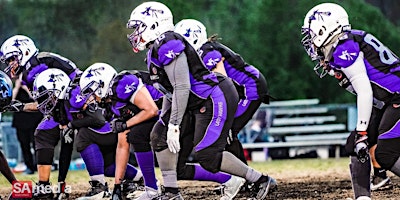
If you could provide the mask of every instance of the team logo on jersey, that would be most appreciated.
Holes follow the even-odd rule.
[[[174,50],[169,50],[167,54],[165,54],[165,56],[171,59],[172,59],[176,58],[179,54],[180,53],[175,53]]]
[[[353,52],[355,53],[348,53],[347,50],[344,50],[340,56],[337,56],[343,60],[354,60],[354,58],[352,58],[357,56],[357,53]]]
[[[309,18],[310,22],[312,20],[319,20],[324,21],[324,17],[329,17],[331,14],[331,12],[327,11],[324,12],[316,10],[314,12]]]
[[[130,93],[135,90],[136,90],[135,82],[132,82],[130,85],[126,84],[125,89],[125,93]]]
[[[75,102],[78,103],[84,100],[84,97],[82,95],[78,94],[77,94],[75,98],[76,99]]]
[[[141,12],[141,14],[148,16],[150,16],[158,18],[157,14],[164,14],[164,11],[159,9],[154,9],[150,7],[146,7],[145,11]]]
[[[206,65],[209,66],[214,66],[218,63],[220,62],[220,58],[213,59],[211,58],[207,61]]]

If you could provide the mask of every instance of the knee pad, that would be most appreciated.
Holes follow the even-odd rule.
[[[54,149],[50,149],[46,148],[47,149],[38,149],[37,152],[37,161],[38,165],[52,165],[53,161],[54,151]]]
[[[391,168],[395,163],[398,160],[398,156],[395,155],[389,152],[387,152],[384,148],[380,148],[380,145],[378,145],[375,151],[375,156],[376,160],[383,169],[385,169],[390,170]]]
[[[131,143],[134,150],[134,152],[147,152],[152,150],[150,143]]]
[[[151,133],[150,137],[151,141],[151,145],[154,151],[159,152],[164,150],[168,148],[168,146],[166,142],[167,136],[167,127],[158,122],[157,122],[154,127]]]
[[[132,144],[132,146],[135,152],[147,152],[152,150],[150,143],[150,140],[149,135],[147,138],[139,136],[141,132],[140,132],[137,134],[132,133],[134,132],[130,132],[127,137],[128,141],[128,143]]]
[[[216,151],[214,148],[210,147],[205,149],[204,149],[195,153],[195,156],[198,160],[200,165],[205,169],[213,173],[219,172],[220,170],[222,158],[222,152]]]
[[[195,171],[195,166],[193,165],[186,165],[179,167],[179,165],[178,164],[177,171],[177,176],[178,180],[193,180]]]

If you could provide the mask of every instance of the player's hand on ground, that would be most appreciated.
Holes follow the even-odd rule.
[[[180,145],[179,138],[180,134],[179,125],[169,124],[168,125],[167,138],[167,142],[169,150],[173,153],[178,153],[180,150]]]

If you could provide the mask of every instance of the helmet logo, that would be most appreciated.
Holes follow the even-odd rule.
[[[140,13],[147,16],[158,17],[157,14],[157,13],[162,14],[164,14],[164,11],[162,10],[153,9],[150,7],[146,7],[146,10]]]
[[[49,82],[54,83],[58,81],[62,81],[62,78],[60,77],[64,77],[64,74],[56,74],[58,75],[54,74],[50,74],[49,77],[48,83]]]
[[[29,39],[16,39],[14,42],[13,46],[18,47],[22,45],[22,43],[27,42],[29,42]]]
[[[187,30],[186,28],[186,33],[182,35],[184,35],[186,37],[190,37],[190,33],[192,32],[190,28],[188,28]]]
[[[310,21],[315,20],[319,20],[324,21],[324,16],[329,17],[331,14],[332,13],[328,11],[324,12],[321,12],[317,10],[309,17],[309,19]]]
[[[191,30],[191,28],[186,29],[186,33],[183,34],[183,36],[187,37],[191,37],[190,36],[193,31],[194,36],[196,36],[195,32],[196,33],[201,33],[201,29],[199,26],[197,30]]]
[[[88,70],[88,74],[84,77],[89,78],[90,78],[94,76],[101,75],[101,72],[98,71],[103,71],[106,69],[103,67],[99,67],[97,68],[93,68]]]

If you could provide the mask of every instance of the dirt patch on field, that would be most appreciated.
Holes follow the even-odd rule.
[[[277,179],[279,185],[276,191],[269,194],[267,199],[286,199],[290,200],[305,199],[342,199],[353,198],[353,194],[349,177],[348,176],[348,171],[338,172],[327,171],[326,174],[322,173],[316,175],[308,172],[292,174],[290,173],[286,173],[270,174]],[[179,184],[184,198],[189,200],[196,199],[211,200],[221,198],[212,190],[218,185],[211,182],[187,181],[180,181]],[[391,174],[393,185],[394,185],[393,189],[384,191],[375,191],[371,194],[373,199],[400,199],[400,178]],[[75,199],[85,194],[88,187],[87,183],[72,184],[73,192],[70,199]],[[250,197],[245,193],[240,193],[235,199],[246,200]],[[9,188],[0,188],[0,194],[4,197],[10,190]]]

